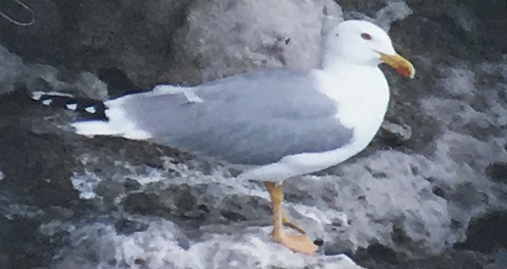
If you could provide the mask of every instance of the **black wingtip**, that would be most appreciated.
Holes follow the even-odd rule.
[[[105,113],[106,109],[105,104],[101,101],[92,99],[82,98],[76,97],[66,93],[54,92],[49,92],[35,91],[31,93],[31,98],[39,103],[43,105],[50,106],[57,109],[66,109],[75,111],[84,119],[108,120]]]

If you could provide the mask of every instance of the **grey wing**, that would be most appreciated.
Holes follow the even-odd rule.
[[[246,74],[220,80],[193,88],[194,93],[204,101],[191,104],[182,94],[170,95],[146,96],[141,95],[137,98],[130,98],[122,107],[129,117],[140,128],[150,133],[155,140],[173,147],[222,159],[237,164],[263,165],[275,162],[288,155],[303,153],[321,152],[336,149],[348,143],[352,137],[352,131],[341,124],[336,117],[336,104],[315,89],[314,82],[310,76],[304,73],[281,71]]]

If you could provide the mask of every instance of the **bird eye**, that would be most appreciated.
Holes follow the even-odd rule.
[[[370,34],[366,33],[362,33],[361,36],[364,40],[371,40],[372,38],[372,36]]]

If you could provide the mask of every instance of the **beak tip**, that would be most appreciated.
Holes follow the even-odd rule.
[[[401,74],[411,79],[414,79],[415,75],[415,69],[411,63],[400,55],[399,54],[389,55],[383,53],[379,53],[381,57],[381,61],[392,66],[394,68]]]

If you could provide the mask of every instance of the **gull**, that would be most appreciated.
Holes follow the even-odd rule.
[[[402,75],[413,78],[416,71],[411,63],[396,52],[387,33],[373,23],[357,20],[348,20],[335,25],[326,36],[321,67],[305,72],[281,69],[256,71],[220,79],[192,87],[160,85],[151,91],[129,95],[105,102],[107,121],[92,120],[72,123],[77,133],[88,136],[101,135],[120,136],[132,139],[149,140],[185,151],[222,160],[242,168],[237,180],[261,180],[271,196],[273,223],[271,236],[274,241],[294,251],[309,254],[315,253],[318,248],[306,234],[303,228],[291,220],[282,208],[283,196],[282,182],[295,177],[319,171],[338,164],[359,153],[370,143],[383,121],[388,105],[390,93],[388,83],[378,64],[384,63],[391,66]],[[287,231],[282,226],[292,227],[295,233]]]

